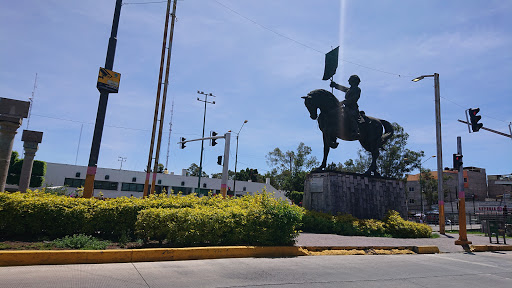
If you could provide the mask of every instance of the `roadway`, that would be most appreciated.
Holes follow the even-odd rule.
[[[57,265],[0,267],[0,288],[35,287],[107,287],[111,288],[152,287],[244,287],[248,288],[263,287],[295,288],[302,287],[314,288],[321,287],[409,287],[512,287],[512,252],[482,252],[473,254],[463,253],[430,254],[426,255],[373,255],[333,256],[307,256],[288,258],[249,258],[181,261],[104,264]]]

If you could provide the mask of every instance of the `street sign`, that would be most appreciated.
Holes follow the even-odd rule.
[[[97,85],[97,89],[101,92],[118,93],[119,84],[120,80],[121,74],[107,69],[103,68],[100,67]]]

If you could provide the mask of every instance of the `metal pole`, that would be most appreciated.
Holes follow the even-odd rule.
[[[170,3],[171,0],[168,0],[166,14],[162,47],[161,54],[161,58],[159,76],[157,90],[156,100],[155,105],[154,118],[152,130],[152,134],[150,144],[150,149],[149,153],[147,166],[146,171],[146,176],[143,195],[144,198],[150,194],[151,190],[149,186],[149,182],[151,171],[151,161],[153,156],[153,152],[154,142],[156,131],[156,124],[158,120],[158,110],[160,106],[160,98],[162,79],[165,58],[168,26],[169,21]]]
[[[176,4],[177,0],[173,0],[173,10],[171,15],[172,17],[171,23],[171,27],[169,39],[169,49],[167,53],[167,57],[164,88],[162,99],[162,105],[160,113],[160,120],[157,144],[155,155],[154,164],[153,174],[151,188],[151,194],[153,194],[155,190],[155,185],[159,160],[160,149],[165,112],[166,100],[168,84],[169,72],[170,65],[172,44],[174,27],[175,19],[176,8]]]
[[[238,133],[237,134],[237,142],[235,158],[235,169],[234,173],[233,190],[233,196],[236,196],[236,187],[237,165],[237,161],[238,147],[239,135],[244,125],[244,124],[248,122],[249,121],[245,120],[242,125]]]
[[[467,239],[466,223],[465,202],[464,180],[463,173],[463,166],[461,165],[458,172],[458,183],[459,193],[458,197],[459,199],[459,239],[455,241],[455,245],[460,245],[467,246],[464,248],[469,248],[469,244],[473,243]],[[459,135],[457,138],[457,153],[462,155],[462,151],[461,138]]]
[[[93,138],[86,176],[83,197],[86,198],[90,198],[93,196],[94,182],[96,172],[99,153],[107,105],[109,92],[101,92],[99,102]],[[117,38],[117,34],[121,8],[122,4],[122,0],[116,0],[115,8],[112,27],[108,45],[107,54],[105,62],[105,68],[109,70],[113,69],[114,60]]]
[[[236,195],[236,187],[237,165],[237,159],[238,147],[239,135],[238,133],[236,138],[237,142],[236,146],[235,163],[235,169],[234,173],[233,188],[233,197],[237,196]]]
[[[437,157],[437,165],[438,187],[438,196],[439,216],[439,220],[440,234],[445,234],[445,228],[444,205],[443,177],[442,145],[441,126],[440,96],[439,77],[439,73],[434,73],[435,95],[435,104],[436,126],[436,135]]]
[[[420,196],[421,212],[421,216],[420,216],[423,221],[424,210],[423,201],[423,194],[422,179],[422,174],[421,161],[419,165],[420,170],[420,174],[419,178],[420,184]]]
[[[228,171],[229,161],[230,141],[230,137],[231,133],[227,132],[229,133],[225,133],[225,144],[224,157],[223,168],[221,184],[221,193],[224,198],[226,197],[227,191]]]
[[[202,171],[203,149],[204,151],[204,139],[201,142],[201,143],[200,162],[198,180],[197,189],[197,194],[200,194],[200,183]],[[208,94],[205,94],[205,102],[203,123],[202,138],[204,138],[206,113],[207,105],[207,100]]]

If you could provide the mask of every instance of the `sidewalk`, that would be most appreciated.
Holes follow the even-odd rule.
[[[440,238],[412,238],[408,239],[379,237],[349,236],[343,236],[331,234],[323,234],[301,233],[297,238],[296,246],[364,246],[368,247],[381,246],[427,246],[432,245],[437,246],[442,253],[464,252],[464,249],[460,246],[454,244],[455,240],[458,240],[459,236],[458,234],[454,234],[446,233],[446,235],[440,235]],[[489,238],[484,236],[474,235],[468,234],[468,240],[472,241],[472,245],[489,245]],[[503,240],[501,236],[500,243],[502,246]],[[508,244],[512,244],[512,239],[509,240]],[[495,243],[495,238],[493,238],[493,243]]]

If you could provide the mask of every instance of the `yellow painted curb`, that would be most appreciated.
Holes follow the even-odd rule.
[[[232,246],[225,246],[222,247],[170,248],[146,249],[106,250],[71,250],[43,251],[37,250],[15,251],[0,251],[0,266],[46,265],[71,264],[104,263],[139,262],[180,260],[205,259],[230,258],[257,257],[284,257],[303,256],[308,255],[299,247],[292,246],[274,247]]]
[[[471,250],[474,252],[478,252],[497,251],[512,251],[512,245],[471,245]]]
[[[433,254],[440,253],[440,251],[438,247],[433,245],[429,246],[413,246],[413,251],[418,254]]]

